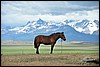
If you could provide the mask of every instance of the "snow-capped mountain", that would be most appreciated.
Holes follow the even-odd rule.
[[[63,21],[67,23],[65,24],[61,22],[49,22],[43,21],[43,20],[39,18],[39,20],[30,22],[30,21],[25,25],[22,27],[16,27],[12,29],[8,30],[11,31],[15,31],[17,33],[32,33],[38,30],[45,29],[45,32],[51,31],[52,29],[55,30],[61,26],[63,26],[67,24],[68,25],[75,29],[76,31],[81,32],[87,34],[93,34],[94,32],[98,32],[99,30],[99,22],[100,21],[96,20],[91,21],[86,19],[82,20],[64,20],[66,21]]]
[[[8,30],[12,32],[15,31],[17,33],[15,34],[24,33],[33,33],[38,30],[44,30],[44,32],[52,31],[56,31],[60,26],[65,25],[63,23],[59,22],[49,22],[43,21],[43,20],[39,18],[39,20],[30,22],[30,21],[25,25],[24,25],[20,27],[16,27],[12,29],[10,29]]]
[[[67,37],[69,41],[75,40],[76,42],[76,40],[83,41],[97,41],[98,43],[99,29],[99,21],[97,20],[93,20],[93,21],[85,19],[83,20],[66,20],[59,22],[50,21],[52,22],[46,22],[46,21],[39,18],[38,20],[30,21],[28,21],[28,23],[24,25],[19,27],[15,27],[11,28],[12,27],[6,28],[2,28],[1,31],[2,35],[1,39],[4,40],[8,39],[17,40],[33,40],[34,37],[41,34],[46,35],[50,35],[51,33],[58,32],[63,32],[61,31],[65,32],[65,36]]]
[[[4,34],[9,32],[9,28],[10,29],[12,28],[9,26],[2,26],[1,29],[1,34]]]
[[[87,34],[92,34],[97,31],[99,30],[99,21],[97,20],[93,20],[93,21],[85,19],[83,20],[69,20],[63,21],[67,23],[67,25],[68,25],[74,28],[76,31],[81,32]]]

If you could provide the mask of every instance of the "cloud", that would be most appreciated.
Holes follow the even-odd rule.
[[[95,2],[95,1],[91,3],[89,2],[89,5],[87,2],[83,2],[84,3],[83,5],[82,2],[79,3],[82,3],[80,4],[78,3],[79,1],[71,3],[73,2],[71,1],[1,1],[1,23],[4,23],[16,25],[25,24],[29,21],[38,20],[40,18],[46,21],[53,21],[62,22],[67,19],[77,19],[75,20],[84,19],[91,19],[89,20],[95,19],[99,20],[99,9],[98,2]],[[87,3],[87,4],[86,6],[85,3]]]
[[[75,4],[74,4],[69,1],[2,1],[1,4],[1,14],[16,14],[31,15],[44,14],[48,14],[59,15],[67,13],[65,12],[70,12],[84,10],[90,10],[94,9],[99,8],[97,5],[91,6],[84,6],[80,4],[77,5],[78,2],[81,2],[79,1],[74,3],[77,3]]]
[[[84,11],[70,12],[72,13],[66,13],[67,18],[70,19],[77,19],[75,20],[82,19],[86,19],[91,20],[95,19],[99,20],[99,10],[97,8],[96,10]]]
[[[9,16],[10,15],[1,15],[1,22],[8,22],[8,23],[17,25],[18,23],[18,25],[25,24],[29,21],[31,21],[35,20],[35,21],[39,19],[40,18],[48,22],[54,21],[57,22],[64,22],[66,20],[72,20],[70,19],[77,20],[87,19],[90,20],[95,20],[93,19],[99,20],[99,10],[94,10],[90,11],[80,11],[67,13],[64,15],[57,15],[47,14],[41,15],[43,14],[37,15],[19,15],[15,14],[17,15],[13,14]]]

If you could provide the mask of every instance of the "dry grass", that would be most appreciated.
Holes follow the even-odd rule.
[[[80,60],[87,56],[89,56],[96,59],[99,58],[99,54],[38,54],[40,55],[36,54],[32,54],[34,55],[2,55],[1,58],[1,66],[99,66],[99,64],[92,63],[88,63],[82,64],[81,65]]]

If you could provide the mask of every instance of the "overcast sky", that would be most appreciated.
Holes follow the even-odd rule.
[[[13,25],[25,24],[29,21],[31,21],[36,20],[40,18],[47,21],[64,21],[66,19],[88,19],[92,20],[90,19],[95,19],[99,20],[99,1],[1,1],[1,23],[4,24]]]

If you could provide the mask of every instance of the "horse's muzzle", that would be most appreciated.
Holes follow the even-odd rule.
[[[66,39],[62,39],[65,41],[66,41]]]

